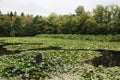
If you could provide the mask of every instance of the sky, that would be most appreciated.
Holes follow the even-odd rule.
[[[80,5],[84,6],[85,9],[90,11],[94,9],[96,6],[96,5],[100,4],[105,6],[108,5],[112,4],[119,5],[120,5],[120,0],[0,0],[0,8],[1,12],[5,14],[10,11],[14,11],[12,12],[16,11],[18,15],[19,14],[22,12],[24,12],[26,14],[33,14],[34,16],[37,15],[47,16],[51,13],[54,12],[58,14],[58,15],[62,14],[60,15],[67,14],[72,14],[74,13],[76,8]]]

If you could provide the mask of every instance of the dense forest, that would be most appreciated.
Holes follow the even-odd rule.
[[[0,13],[0,36],[33,36],[37,34],[93,34],[97,35],[102,34],[120,34],[120,7],[117,5],[111,5],[105,6],[101,5],[97,5],[96,8],[91,11],[86,11],[83,6],[78,6],[75,10],[75,14],[61,15],[57,15],[56,13],[52,13],[48,16],[47,17],[43,16],[39,16],[25,15],[22,11],[21,15],[17,15],[17,11],[13,12],[12,11],[7,13],[8,14],[3,14],[1,10]]]

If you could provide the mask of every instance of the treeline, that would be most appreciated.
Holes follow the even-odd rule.
[[[0,13],[0,36],[33,36],[37,34],[120,34],[120,7],[117,5],[111,5],[107,6],[97,5],[95,9],[92,9],[94,10],[90,12],[85,10],[83,6],[78,6],[75,10],[75,14],[63,15],[58,15],[54,13],[52,13],[48,16],[47,17],[39,16],[35,16],[35,17],[31,15],[24,15],[24,13],[21,13],[21,15],[17,15],[17,12],[11,12],[7,14],[2,14],[1,10]]]

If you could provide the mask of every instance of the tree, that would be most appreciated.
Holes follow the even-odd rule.
[[[109,34],[120,34],[120,20],[112,20],[112,21],[108,23],[108,25],[107,30]]]
[[[11,24],[12,26],[11,20],[7,15],[0,15],[0,36],[10,36]]]
[[[45,26],[50,24],[46,21],[45,22],[45,18],[44,20],[42,16],[35,16],[33,19],[32,25],[33,31],[34,32],[33,35],[44,33],[45,33],[45,29],[46,27]]]
[[[51,13],[48,17],[48,23],[49,21],[48,30],[50,30],[50,34],[51,33],[55,34],[58,33],[58,28],[56,24],[58,20],[58,15],[55,13]]]
[[[25,23],[24,30],[24,36],[33,36],[33,29],[34,29],[32,25],[33,17],[32,15],[26,15],[28,16],[24,16]]]
[[[21,16],[24,16],[24,13],[22,11]]]
[[[11,36],[24,36],[24,31],[25,23],[24,18],[20,17],[16,17],[16,18],[13,24],[11,32]]]
[[[85,34],[86,32],[84,30],[85,25],[84,27],[86,20],[91,16],[87,13],[83,13],[85,14],[81,14],[81,16],[78,16],[79,24],[79,26],[77,26],[77,33],[81,34]]]
[[[71,25],[72,27],[71,23],[71,19],[69,15],[62,15],[64,16],[59,16],[59,17],[56,23],[57,27],[57,31],[59,31],[56,33],[62,33],[66,34],[71,33]]]
[[[111,20],[111,12],[109,8],[109,6],[105,6],[103,16],[103,23],[108,24]]]
[[[76,15],[80,15],[84,13],[85,11],[84,7],[83,6],[79,6],[75,9]]]
[[[104,15],[104,6],[100,5],[97,5],[97,8],[93,10],[94,17],[97,22],[99,23],[103,23],[104,19],[103,21]]]
[[[85,22],[84,29],[86,31],[83,31],[87,33],[85,34],[95,34],[96,33],[97,23],[94,18],[90,17],[92,18],[88,18]]]
[[[15,16],[14,15],[12,11],[11,11],[9,15],[11,17]]]
[[[15,10],[14,15],[15,16],[17,16],[17,12]]]
[[[0,9],[0,11],[0,16],[2,13]]]

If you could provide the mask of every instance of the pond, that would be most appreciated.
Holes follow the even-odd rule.
[[[29,51],[36,50],[34,51],[39,50],[57,50],[72,51],[95,51],[100,53],[101,55],[102,56],[95,57],[89,60],[86,60],[85,63],[87,63],[97,67],[99,67],[99,65],[101,65],[105,67],[109,67],[120,66],[120,51],[109,50],[101,49],[94,49],[96,50],[92,49],[91,50],[89,49],[64,49],[63,47],[51,46],[39,48],[36,48],[24,50],[14,50],[16,51],[9,50],[3,46],[11,45],[15,46],[14,45],[24,44],[29,45],[27,44],[32,45],[41,45],[44,43],[5,43],[1,42],[0,45],[0,56],[5,55],[11,55],[18,54],[24,51]]]

